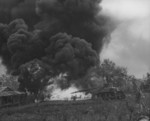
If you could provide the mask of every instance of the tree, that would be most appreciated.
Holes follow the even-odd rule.
[[[38,93],[40,93],[48,83],[48,81],[50,77],[49,74],[50,76],[50,72],[51,71],[47,70],[46,65],[45,65],[40,61],[36,59],[32,61],[27,63],[20,67],[20,74],[18,80],[20,82],[19,89],[22,91],[29,91],[31,93],[35,93],[33,94],[38,95]]]
[[[146,77],[143,79],[143,83],[142,83],[140,88],[145,92],[150,92],[150,73],[147,73]]]
[[[127,74],[127,69],[123,67],[118,66],[113,62],[108,59],[107,59],[103,61],[100,66],[99,73],[104,79],[109,86],[110,84],[116,87],[122,87],[124,85],[124,81],[125,82],[128,75]]]

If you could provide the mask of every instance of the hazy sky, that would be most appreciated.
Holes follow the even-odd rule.
[[[137,77],[141,77],[149,71],[150,73],[150,0],[103,0],[102,5],[103,9],[103,13],[107,14],[112,17],[111,18],[117,22],[117,27],[113,32],[111,35],[111,41],[108,46],[103,51],[101,55],[103,59],[108,58],[114,61],[117,65],[121,65],[127,67],[130,74],[134,74]]]

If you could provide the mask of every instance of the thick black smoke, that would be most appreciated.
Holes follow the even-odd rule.
[[[35,27],[44,31],[43,35],[44,37],[51,36],[59,32],[65,32],[73,36],[82,38],[86,40],[88,42],[92,44],[92,48],[98,52],[98,54],[101,50],[104,42],[103,41],[104,37],[107,36],[109,30],[112,27],[108,26],[109,19],[108,18],[101,15],[99,15],[101,8],[99,4],[101,0],[39,0],[37,1],[36,10],[37,14],[41,16],[44,20],[39,23]]]
[[[36,0],[0,0],[0,22],[7,23],[13,20],[13,19],[20,18],[24,19],[29,26],[30,24],[30,28],[31,27],[36,23],[39,21],[39,17],[36,14],[35,10],[35,6]]]
[[[25,71],[23,70],[30,70],[27,66],[34,62],[35,58],[39,60],[35,62],[40,62],[40,66],[42,63],[47,66],[40,67],[43,68],[48,67],[48,69],[53,71],[54,75],[61,73],[68,73],[70,79],[77,79],[82,77],[86,74],[89,69],[98,65],[99,63],[99,54],[101,51],[104,44],[107,40],[107,36],[109,36],[112,26],[109,25],[110,21],[107,17],[100,15],[100,8],[99,4],[101,0],[36,0],[1,0],[0,3],[7,6],[6,9],[2,7],[0,11],[9,14],[8,20],[3,19],[1,20],[8,21],[13,20],[8,24],[0,23],[0,55],[3,59],[3,63],[5,64],[7,68],[9,73],[21,75],[21,80],[26,80],[27,76],[23,76]],[[13,19],[15,18],[22,18],[20,19]],[[33,26],[35,27],[33,30]],[[37,14],[36,16],[35,11]]]
[[[79,77],[85,74],[90,67],[93,67],[99,64],[99,58],[95,50],[92,49],[91,44],[87,43],[84,39],[81,39],[76,37],[72,37],[72,36],[65,33],[59,33],[53,36],[49,39],[49,43],[51,43],[45,50],[46,57],[45,55],[42,60],[47,63],[53,66],[56,71],[60,73],[63,72],[65,72],[64,73],[68,71],[70,75],[74,77]]]

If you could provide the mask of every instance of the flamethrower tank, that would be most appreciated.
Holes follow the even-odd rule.
[[[97,93],[98,98],[99,97],[102,97],[103,100],[120,100],[125,99],[125,95],[124,92],[119,89],[115,87],[107,87],[109,88],[104,88],[102,91]]]
[[[96,88],[81,90],[77,91],[72,93],[72,94],[76,93],[85,92],[85,94],[89,94],[88,93],[92,94],[92,99],[97,99],[102,98],[104,100],[120,100],[125,99],[126,96],[125,96],[124,92],[119,89],[115,87],[106,87],[102,89],[98,88]]]

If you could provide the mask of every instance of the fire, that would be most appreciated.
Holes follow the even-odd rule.
[[[76,100],[84,100],[91,99],[91,94],[89,94],[87,95],[82,92],[81,93],[71,94],[73,92],[78,91],[78,87],[77,89],[74,85],[72,85],[68,88],[64,90],[62,90],[62,89],[57,86],[59,85],[53,84],[47,87],[47,94],[50,94],[51,95],[48,100],[50,101],[51,100],[73,100],[73,97],[76,97]]]
[[[78,91],[78,89],[72,85],[72,86],[65,90],[61,90],[60,88],[54,90],[52,94],[51,100],[72,100],[73,95],[74,96],[78,99],[76,100],[83,100],[90,99],[91,98],[91,94],[87,95],[83,94],[85,93],[70,94],[73,92]]]

